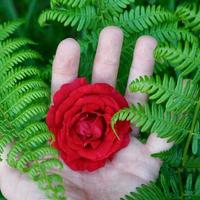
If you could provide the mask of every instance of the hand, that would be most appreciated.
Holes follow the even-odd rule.
[[[108,161],[104,167],[92,172],[80,172],[72,171],[69,167],[64,164],[64,169],[62,175],[67,192],[67,196],[69,200],[116,200],[128,193],[135,190],[139,186],[157,178],[161,164],[161,160],[152,158],[150,154],[169,149],[172,144],[168,144],[164,139],[157,138],[155,134],[151,134],[148,139],[145,145],[132,136],[130,144],[125,148],[121,150],[117,153],[112,161]],[[116,82],[121,50],[123,39],[122,31],[118,28],[114,27],[108,27],[103,29],[100,35],[99,42],[95,58],[92,77],[92,82],[104,82],[114,86]],[[73,81],[77,76],[80,56],[80,48],[77,42],[72,39],[66,39],[59,44],[53,65],[52,82],[52,97],[62,84]],[[43,193],[39,190],[34,182],[30,180],[25,174],[21,174],[8,166],[4,160],[0,165],[0,187],[3,193],[8,200],[42,200],[46,199]],[[154,60],[153,59],[153,52],[157,42],[151,36],[143,36],[138,39],[135,49],[133,60],[128,81],[128,85],[134,79],[142,75],[151,75],[153,71]],[[125,96],[129,103],[135,103],[139,102],[143,104],[146,99],[146,95],[142,94],[132,94],[127,91]]]

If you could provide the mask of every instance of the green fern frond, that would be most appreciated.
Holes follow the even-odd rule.
[[[0,41],[7,39],[10,35],[14,33],[24,22],[24,20],[16,20],[14,21],[6,22],[2,24],[0,24]]]
[[[165,196],[165,195],[161,190],[154,182],[151,182],[147,185],[142,185],[141,187],[137,188],[137,190],[136,192],[132,192],[128,195],[127,195],[123,198],[119,199],[122,200],[153,200],[151,199],[158,200],[172,200],[172,198]]]
[[[178,200],[182,198],[187,199],[198,200],[200,197],[200,176],[195,177],[191,174],[189,174],[186,178],[186,183],[184,187],[180,192],[176,182],[173,177],[174,176],[170,176],[170,180],[166,180],[166,179],[161,173],[160,184],[157,184],[153,182],[148,183],[147,185],[142,185],[141,187],[137,188],[136,192],[132,192],[119,200],[153,200],[151,199],[158,200]]]
[[[28,150],[24,152],[22,156],[20,156],[19,160],[15,163],[18,170],[22,172],[26,172],[29,168],[30,163],[35,161],[35,159],[37,163],[39,161],[44,158],[46,157],[44,156],[51,156],[58,157],[58,153],[57,150],[48,146],[41,146],[43,147],[38,147],[37,149],[33,151]]]
[[[178,185],[177,174],[173,171],[168,168],[162,168],[166,170],[162,170],[164,171],[160,174],[160,177],[158,183],[156,185],[163,191],[164,195],[170,199],[172,199],[176,200],[180,199],[179,196],[180,194]],[[170,177],[170,179],[167,178]]]
[[[189,158],[190,159],[186,162],[185,166],[187,170],[191,171],[196,170],[194,171],[199,170],[200,170],[200,158],[198,157],[194,158],[196,157],[193,157]]]
[[[190,110],[190,112],[192,112],[199,98],[200,93],[198,85],[194,83],[190,80],[183,80],[180,76],[176,82],[173,77],[170,77],[166,75],[165,74],[163,79],[158,75],[154,78],[153,76],[149,77],[148,76],[140,77],[132,82],[129,86],[129,90],[132,92],[139,92],[146,93],[150,95],[149,98],[156,101],[157,104],[162,104],[160,103],[166,102],[166,109],[170,111],[180,111],[184,112]]]
[[[200,67],[198,67],[196,73],[195,73],[193,81],[195,82],[199,82],[200,80]],[[200,59],[199,57],[198,59]]]
[[[199,195],[197,196],[200,197],[200,176],[198,176],[196,180],[195,185],[194,192],[195,190],[195,195]]]
[[[73,7],[78,7],[76,6],[81,7],[86,3],[87,3],[87,0],[67,0],[69,1],[63,0],[63,3],[67,4],[66,3],[68,4],[66,5]]]
[[[43,132],[45,133],[41,133],[36,135],[32,137],[30,137],[26,140],[25,144],[26,144],[28,148],[35,148],[45,143],[54,137],[54,135],[50,132]]]
[[[43,173],[41,175],[41,171],[40,171],[42,168],[47,170],[48,172],[48,170],[53,168],[54,166],[57,169],[62,169],[63,165],[62,164],[59,160],[54,158],[49,158],[51,159],[47,159],[41,162],[39,163],[41,164],[36,163],[30,168],[29,172],[28,172],[31,177],[36,180],[39,178],[37,177],[40,177]],[[60,181],[61,180],[60,178],[62,177],[59,177]]]
[[[5,147],[6,149],[7,144],[11,143],[11,141],[12,143],[14,139],[13,135],[9,134],[11,135],[5,134],[7,135],[0,135],[0,163],[2,159],[1,158],[1,154],[3,154],[4,150]]]
[[[108,13],[112,16],[119,16],[119,14],[123,12],[126,7],[127,9],[128,4],[129,6],[130,4],[135,2],[135,0],[122,0],[118,1],[114,0],[103,0],[104,2],[103,1],[104,6]]]
[[[29,123],[25,128],[18,132],[18,134],[21,138],[25,138],[30,136],[44,132],[48,132],[48,129],[45,123],[41,122],[31,122],[33,123]]]
[[[38,147],[40,147],[45,144],[47,144],[47,140],[48,141],[53,137],[52,133],[48,132],[42,132],[44,133],[40,133],[32,135],[27,138],[23,139],[18,142],[15,143],[12,147],[7,157],[7,160],[10,166],[15,167],[18,159],[27,149],[31,149],[32,151],[38,149]]]
[[[175,13],[179,20],[180,20],[185,24],[186,28],[188,28],[192,30],[193,31],[199,31],[200,29],[200,8],[197,4],[193,3],[186,3],[177,7],[176,11]]]
[[[47,169],[51,169],[53,167],[51,166],[56,166],[57,169],[64,167],[63,166],[61,162],[62,161],[57,160],[59,159],[52,158],[50,159],[48,159],[44,161],[42,161],[42,165]],[[52,178],[51,176],[51,179],[52,180],[55,180],[53,179]],[[62,180],[60,178],[59,176],[59,180]],[[57,179],[58,181],[58,176]],[[55,179],[55,175],[54,177]]]
[[[98,43],[98,36],[100,29],[99,32],[98,30],[96,34],[95,32],[89,33],[90,32],[85,33],[84,38],[85,39],[79,40],[77,41],[79,42],[81,49],[81,53],[85,55],[84,56],[85,58],[88,54],[88,51],[90,51],[92,46],[92,48],[96,48]]]
[[[67,7],[73,7],[71,8],[75,7],[79,7],[80,8],[84,6],[84,5],[89,3],[90,2],[95,1],[93,0],[88,0],[90,1],[86,0],[51,0],[51,8],[60,7],[62,6],[66,8]]]
[[[46,125],[43,121],[47,113],[49,98],[49,89],[42,79],[41,81],[40,69],[36,66],[32,66],[31,63],[36,63],[36,59],[42,59],[41,55],[35,51],[31,50],[27,45],[34,44],[31,40],[22,38],[4,40],[20,26],[21,22],[13,22],[0,25],[0,33],[5,34],[0,37],[3,41],[0,40],[0,67],[1,71],[0,78],[0,157],[8,143],[11,147],[6,159],[9,165],[14,168],[27,173],[31,176],[30,172],[36,165],[47,162],[48,163],[39,169],[40,179],[34,179],[40,187],[40,181],[47,183],[48,187],[43,188],[48,198],[58,200],[65,199],[62,178],[49,170],[63,165],[58,159],[58,151],[49,145],[49,141],[53,140],[52,133],[49,132]],[[54,189],[54,183],[50,181],[54,177],[59,177],[59,183]],[[47,167],[49,171],[45,171]]]
[[[0,58],[0,68],[2,69],[2,73],[3,73],[9,69],[10,69],[17,65],[21,64],[26,61],[28,60],[35,59],[40,59],[40,60],[42,59],[41,55],[37,52],[33,50],[21,50],[16,53],[13,53],[13,54],[6,57]]]
[[[158,158],[162,159],[165,163],[166,165],[166,163],[172,166],[173,167],[177,167],[181,164],[182,158],[182,150],[177,146],[175,146],[170,149],[171,150],[164,151],[157,153],[152,154],[152,156]]]
[[[39,20],[40,25],[43,25],[49,21],[54,20],[52,21],[57,21],[61,23],[65,26],[71,25],[72,27],[75,26],[77,27],[77,31],[79,31],[92,25],[93,24],[95,24],[96,14],[94,7],[88,6],[81,8],[75,8],[71,10],[59,9],[53,9],[45,11],[40,15]]]
[[[115,130],[114,127],[117,121],[130,121],[130,123],[135,123],[137,127],[140,127],[142,132],[148,131],[153,133],[157,133],[158,136],[162,138],[167,138],[169,142],[170,141],[174,141],[177,143],[179,143],[188,135],[191,122],[189,118],[185,116],[179,116],[172,112],[165,111],[161,105],[157,105],[153,103],[151,107],[147,104],[146,103],[144,107],[139,104],[135,106],[136,105],[131,105],[130,108],[125,108],[114,114],[111,123],[113,130]]]
[[[163,24],[159,24],[158,26],[152,27],[151,27],[147,30],[146,30],[140,34],[143,35],[150,35],[156,38],[159,42],[168,41],[174,43],[174,41],[187,41],[191,43],[192,43],[192,45],[198,46],[199,42],[197,36],[192,33],[186,29],[177,27],[177,23],[165,23]]]
[[[13,53],[20,48],[25,46],[28,45],[32,45],[36,44],[31,40],[26,38],[16,38],[14,39],[9,39],[5,41],[3,41],[0,45],[0,58],[2,58],[2,57],[10,54]]]
[[[13,115],[12,118],[11,123],[14,127],[19,128],[24,126],[30,121],[36,121],[45,117],[45,114],[48,110],[48,108],[46,104],[42,103],[38,103],[34,104],[29,105],[31,106],[26,107],[19,113],[14,117]]]
[[[8,101],[13,99],[17,96],[29,91],[36,88],[41,88],[46,89],[48,88],[46,84],[41,79],[35,78],[36,79],[32,79],[24,80],[19,83],[18,83],[11,88],[7,88],[6,90],[3,88],[0,89],[0,104],[8,102]]]
[[[50,0],[50,4],[51,8],[54,8],[58,6],[65,5],[67,2],[67,0]]]
[[[12,103],[10,100],[5,106],[5,108],[8,108],[5,111],[5,113],[11,116],[16,115],[19,113],[20,113],[25,109],[26,109],[28,105],[32,104],[33,101],[38,100],[44,102],[48,102],[49,98],[49,91],[45,91],[44,89],[39,89],[37,90],[33,90],[26,94],[26,93],[22,96],[21,96],[17,99],[16,97],[15,99],[15,103]]]
[[[194,177],[192,174],[189,174],[187,177],[186,182],[184,194],[187,199],[187,197],[191,197],[190,199],[194,200],[198,200],[200,197],[200,175]]]
[[[2,81],[0,87],[0,91],[3,91],[4,89],[8,89],[13,86],[19,81],[24,79],[26,77],[30,77],[39,76],[40,74],[39,70],[35,67],[31,66],[26,66],[22,67],[18,67],[14,69],[11,68],[11,70],[7,72],[6,76],[5,73],[0,75],[0,77]]]
[[[34,180],[38,183],[39,187],[40,188],[45,191],[46,191],[46,196],[50,199],[60,200],[64,200],[66,199],[64,195],[65,191],[64,191],[62,178],[58,175],[54,173],[49,174],[49,170],[53,168],[59,170],[61,170],[63,166],[61,162],[57,159],[53,158],[48,158],[50,159],[45,159],[44,161],[38,162],[35,163],[29,171],[28,169],[28,173],[32,178]]]
[[[162,23],[171,22],[175,21],[175,19],[176,19],[172,13],[159,6],[147,6],[146,8],[142,6],[138,6],[136,7],[130,11],[126,11],[118,17],[114,17],[114,21],[116,25],[122,26],[123,29],[130,34],[139,32],[144,31],[144,30],[149,28],[150,27],[156,26]]]
[[[93,60],[94,54],[94,52],[91,52],[91,48],[94,49],[97,47],[98,41],[98,33],[101,32],[97,30],[97,33],[93,32],[92,33],[88,32],[85,34],[84,39],[80,40],[78,40],[79,44],[80,44],[82,57],[82,62],[79,71],[79,75],[88,78],[88,80],[90,80],[91,74],[92,69],[91,68]],[[90,54],[92,56],[87,56]]]
[[[161,44],[156,48],[154,52],[154,56],[157,62],[163,63],[165,62],[169,62],[177,71],[181,71],[181,76],[185,76],[191,73],[196,70],[199,70],[200,66],[200,63],[199,50],[196,45],[189,46],[191,45],[187,42],[185,42],[183,46],[180,42],[178,47],[175,47],[171,45],[167,44]]]

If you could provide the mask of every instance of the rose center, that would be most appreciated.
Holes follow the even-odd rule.
[[[95,140],[101,138],[103,135],[104,130],[105,126],[105,122],[103,117],[96,115],[98,114],[92,113],[83,113],[80,119],[76,124],[75,128],[76,132],[81,139],[85,141],[86,139],[87,141],[90,140],[90,141]]]

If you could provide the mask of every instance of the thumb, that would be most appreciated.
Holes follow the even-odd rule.
[[[173,145],[173,143],[172,142],[168,143],[167,140],[167,139],[160,138],[154,133],[153,133],[149,135],[148,139],[146,144],[145,144],[147,148],[150,152],[151,154],[156,153],[163,151],[169,150]]]

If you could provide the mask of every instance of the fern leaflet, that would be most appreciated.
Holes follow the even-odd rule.
[[[126,11],[118,17],[114,17],[114,20],[115,24],[123,27],[125,31],[126,31],[130,34],[134,32],[139,32],[144,31],[144,30],[159,24],[167,21],[169,22],[173,22],[175,19],[174,15],[171,12],[167,11],[159,6],[158,7],[154,6],[149,6],[145,8],[142,6],[137,6],[136,8],[128,12],[129,11]]]
[[[53,138],[46,125],[43,121],[47,112],[49,99],[49,90],[47,86],[40,77],[40,71],[37,66],[34,66],[29,63],[36,63],[36,59],[42,59],[41,55],[35,51],[31,50],[27,45],[36,44],[30,40],[25,38],[17,38],[12,39],[8,38],[22,23],[21,21],[14,21],[0,25],[0,46],[0,67],[1,71],[0,80],[0,157],[8,143],[11,147],[6,159],[9,165],[12,167],[28,174],[36,181],[41,188],[41,182],[48,185],[43,188],[48,198],[56,200],[65,199],[63,183],[61,177],[56,179],[58,183],[56,187],[52,181],[52,177],[60,177],[49,169],[55,168],[61,168],[62,164],[58,159],[58,152],[49,145],[49,141]],[[40,163],[46,163],[47,163],[38,168],[38,174],[36,178],[31,172]]]
[[[129,90],[132,92],[140,92],[147,93],[151,96],[149,98],[156,101],[157,105],[161,103],[166,102],[166,106],[167,110],[172,111],[180,111],[184,112],[190,110],[190,112],[192,112],[198,100],[200,92],[197,84],[196,84],[189,80],[183,80],[180,76],[178,79],[177,84],[176,82],[172,77],[168,77],[166,74],[163,79],[158,76],[158,74],[155,78],[146,76],[145,77],[141,77],[133,81],[129,86]]]
[[[194,3],[186,3],[177,7],[176,12],[177,17],[185,24],[186,28],[188,28],[192,30],[193,31],[199,31],[200,29],[200,11],[199,6],[198,6]]]
[[[175,47],[171,45],[167,44],[160,44],[155,50],[154,56],[155,56],[156,61],[163,63],[166,61],[170,63],[176,70],[181,71],[181,76],[185,76],[193,72],[193,71],[200,70],[200,63],[199,50],[196,45],[192,46],[187,42],[186,41],[184,45],[183,46],[180,42],[178,47]],[[199,77],[197,77],[198,79],[199,81]]]
[[[68,10],[54,9],[45,11],[40,15],[39,22],[42,25],[51,20],[56,20],[59,22],[64,24],[64,26],[72,25],[70,26],[76,26],[78,31],[82,30],[84,26],[86,28],[90,26],[95,23],[96,13],[96,12],[93,7],[89,6],[81,8],[76,8],[72,10],[66,11]]]
[[[113,130],[114,130],[114,126],[117,121],[122,121],[126,120],[131,122],[129,123],[135,123],[137,127],[140,127],[142,132],[148,131],[151,132],[157,133],[159,137],[168,139],[168,141],[174,141],[178,143],[179,143],[188,135],[191,122],[188,117],[184,116],[179,116],[174,113],[170,112],[164,111],[163,107],[159,105],[157,105],[153,103],[151,107],[147,104],[143,107],[139,104],[135,106],[136,105],[131,105],[130,108],[125,108],[121,110],[114,114],[114,115],[111,122]]]

